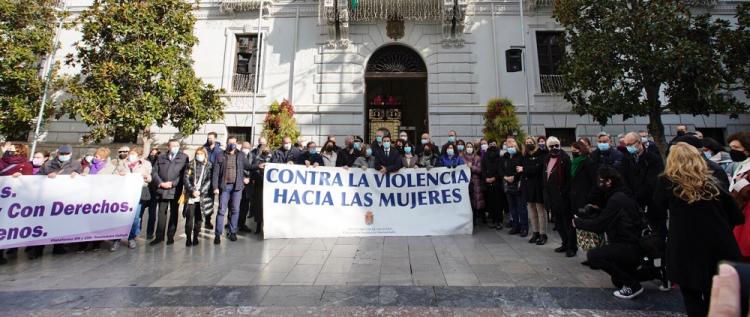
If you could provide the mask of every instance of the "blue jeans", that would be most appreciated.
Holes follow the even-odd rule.
[[[231,217],[229,225],[229,233],[236,233],[238,228],[239,213],[241,198],[242,200],[242,185],[232,184],[226,184],[225,189],[221,192],[220,199],[220,205],[216,220],[215,233],[218,237],[223,233],[225,217],[228,209]]]
[[[131,228],[128,238],[128,240],[133,240],[140,234],[141,226],[141,212],[136,212],[135,214],[134,221]],[[139,210],[149,202],[147,201],[140,201],[138,207],[134,210]]]
[[[528,231],[528,217],[525,199],[524,199],[523,195],[507,195],[508,205],[509,207],[513,225],[515,229],[524,231],[524,230]]]

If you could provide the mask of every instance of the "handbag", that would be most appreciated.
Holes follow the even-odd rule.
[[[520,195],[520,183],[519,181],[515,181],[511,183],[507,182],[508,181],[503,180],[503,188],[505,193],[511,195]]]
[[[604,245],[604,239],[603,234],[600,234],[584,230],[576,229],[576,238],[579,248],[586,252],[590,250]]]

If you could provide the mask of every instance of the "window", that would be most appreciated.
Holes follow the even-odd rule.
[[[560,141],[562,147],[568,147],[572,145],[576,140],[576,128],[546,128],[545,131],[547,137],[553,136],[557,137]]]
[[[257,34],[247,35],[249,34],[236,35],[237,43],[237,50],[235,64],[235,70],[233,76],[233,91],[244,92],[250,92],[254,91],[254,85],[256,66],[258,62],[258,57],[260,53],[258,46],[258,38]]]
[[[252,133],[252,128],[250,127],[227,127],[228,135],[228,137],[232,137],[232,136],[237,138],[238,143],[243,143],[241,142],[247,141],[252,143],[253,136]]]
[[[701,132],[702,133],[704,138],[711,138],[715,140],[721,145],[726,146],[725,128],[697,128],[696,130]]]
[[[134,132],[132,132],[120,129],[116,129],[114,134],[113,141],[115,143],[124,143],[137,144],[138,142],[138,133]]]
[[[548,93],[560,92],[563,88],[562,76],[558,72],[558,68],[563,58],[565,46],[563,32],[553,32],[546,31],[542,32],[536,32],[537,48],[538,61],[540,78],[541,92]]]

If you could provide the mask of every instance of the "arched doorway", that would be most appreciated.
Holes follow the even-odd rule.
[[[372,142],[376,131],[381,128],[387,128],[393,136],[397,136],[399,131],[406,131],[411,142],[416,142],[428,128],[427,101],[427,72],[425,64],[420,55],[412,49],[402,45],[393,44],[381,47],[373,53],[368,62],[365,74],[365,133],[367,142]]]

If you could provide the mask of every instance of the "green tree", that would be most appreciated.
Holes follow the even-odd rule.
[[[554,17],[564,26],[567,51],[560,68],[566,87],[565,98],[573,104],[573,110],[580,114],[588,114],[604,126],[613,115],[622,115],[625,120],[636,116],[649,116],[648,130],[661,147],[665,146],[664,128],[661,116],[664,112],[708,115],[716,113],[725,113],[735,116],[739,113],[747,111],[748,105],[741,103],[732,95],[726,94],[730,81],[727,70],[722,63],[725,53],[717,43],[720,32],[729,26],[727,21],[711,19],[709,15],[694,16],[685,0],[559,0],[555,2]]]
[[[297,126],[294,116],[295,112],[293,105],[288,100],[284,99],[280,104],[276,100],[270,105],[269,110],[264,121],[262,135],[267,138],[268,145],[273,149],[281,145],[284,137],[287,136],[291,137],[294,143],[300,134],[300,130]]]
[[[25,139],[35,120],[43,92],[45,80],[41,72],[47,57],[57,44],[53,42],[58,17],[61,13],[55,10],[55,0],[37,0],[33,1],[11,0],[0,0],[0,134],[13,139]]]
[[[724,28],[720,30],[718,42],[720,51],[725,52],[722,62],[727,68],[728,72],[726,81],[734,85],[728,85],[727,91],[742,92],[746,96],[750,96],[750,3],[742,3],[737,6],[737,12],[735,17],[737,22],[735,28]]]
[[[71,97],[62,102],[58,116],[67,115],[84,121],[90,128],[90,133],[85,138],[97,141],[117,133],[123,133],[130,136],[146,130],[154,124],[160,127],[169,124],[177,128],[182,135],[193,134],[202,124],[222,118],[223,105],[219,97],[220,92],[197,78],[192,67],[191,51],[197,40],[193,33],[195,18],[193,14],[194,4],[181,0],[141,0],[135,1],[95,0],[90,8],[84,11],[70,27],[79,27],[83,37],[77,44],[77,54],[68,56],[67,64],[81,67],[81,73],[68,81],[67,90]]]
[[[486,111],[484,115],[484,125],[483,134],[486,139],[493,139],[499,142],[505,139],[509,136],[515,136],[521,143],[525,137],[521,128],[516,115],[516,108],[511,100],[504,98],[498,98],[489,100],[486,107]]]

